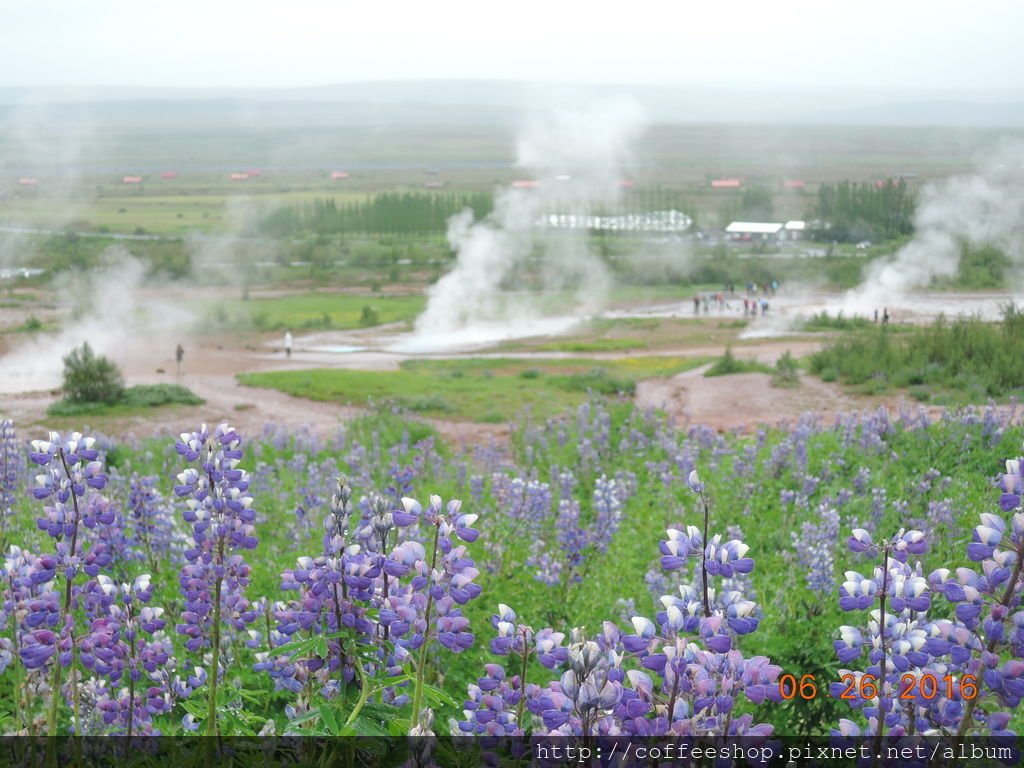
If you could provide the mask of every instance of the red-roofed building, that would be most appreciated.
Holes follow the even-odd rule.
[[[174,171],[165,171],[160,173],[160,178],[167,180],[174,179],[178,177],[178,172]]]
[[[256,178],[261,177],[262,173],[261,169],[249,169],[246,174],[251,178]]]
[[[711,181],[711,187],[714,189],[738,189],[742,187],[742,180],[737,178],[723,178],[721,179],[715,179]]]
[[[799,179],[784,179],[782,185],[784,189],[801,190],[806,188],[806,181]]]
[[[122,184],[141,184],[143,180],[141,176],[126,175],[122,179]]]
[[[521,180],[514,180],[511,185],[513,189],[534,189],[540,187],[540,182],[536,180],[525,179]]]
[[[350,174],[348,172],[340,171],[333,171],[331,174],[331,180],[340,180],[349,178]]]
[[[626,179],[618,181],[618,187],[625,189],[631,189],[635,187],[635,183],[633,180]]]
[[[21,186],[37,186],[37,179],[32,177],[22,177],[18,179],[18,184]]]
[[[236,172],[230,174],[228,178],[232,181],[243,181],[249,179],[249,174],[244,172]]]

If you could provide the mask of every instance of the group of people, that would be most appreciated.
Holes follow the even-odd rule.
[[[773,280],[769,283],[748,282],[746,294],[743,298],[743,315],[748,316],[767,315],[769,310],[768,296],[774,296],[779,287],[778,280]],[[730,299],[737,297],[734,283],[726,283],[722,291],[703,294],[699,293],[695,294],[693,299],[695,316],[708,313],[713,305],[717,305],[719,312],[732,309]],[[761,294],[759,299],[757,293]]]
[[[767,315],[769,307],[768,299],[763,297],[759,300],[755,297],[744,297],[743,303],[744,307],[744,315],[757,316],[759,308],[762,316]]]

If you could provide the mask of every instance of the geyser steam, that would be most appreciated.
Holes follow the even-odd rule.
[[[985,163],[977,173],[953,177],[940,184],[923,188],[915,216],[915,237],[891,259],[872,263],[862,284],[847,294],[845,303],[847,312],[869,313],[883,306],[898,306],[903,295],[910,290],[929,286],[935,278],[950,277],[957,275],[963,246],[974,248],[990,245],[1003,251],[1017,272],[1024,264],[1024,144],[1007,148]]]
[[[644,128],[640,107],[627,100],[576,110],[558,110],[535,117],[526,127],[517,145],[517,163],[538,182],[532,188],[503,190],[496,198],[494,211],[485,219],[474,223],[472,212],[467,210],[449,220],[448,238],[458,258],[454,268],[429,289],[427,310],[416,321],[414,338],[405,346],[425,350],[561,330],[603,306],[611,280],[601,259],[587,248],[586,231],[546,230],[537,226],[542,217],[554,214],[584,215],[599,206],[612,204],[619,194],[623,171],[631,160],[631,147]],[[556,306],[558,317],[552,317],[551,306],[544,307],[545,295]]]
[[[0,393],[13,393],[55,388],[60,386],[64,355],[84,342],[89,342],[97,354],[110,356],[119,365],[163,340],[160,334],[174,334],[189,326],[194,319],[190,312],[169,302],[144,293],[146,266],[121,248],[113,247],[104,252],[105,266],[95,271],[71,274],[57,288],[60,304],[70,308],[71,316],[58,333],[37,335],[16,346],[0,359]],[[167,340],[167,350],[172,350],[171,342]]]

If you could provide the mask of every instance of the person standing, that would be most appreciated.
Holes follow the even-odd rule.
[[[180,384],[180,382],[182,371],[182,365],[184,354],[184,347],[178,342],[176,349],[176,382]]]
[[[284,339],[285,352],[287,358],[291,358],[293,341],[292,335],[290,331],[286,331]]]

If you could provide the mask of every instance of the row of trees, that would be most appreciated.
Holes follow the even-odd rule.
[[[263,218],[257,226],[261,234],[283,237],[304,233],[323,235],[346,234],[370,234],[393,235],[443,233],[450,217],[466,208],[472,209],[476,218],[483,218],[492,211],[494,202],[493,195],[488,192],[459,193],[431,192],[381,193],[360,201],[338,203],[333,199],[317,199],[309,203],[278,208]]]
[[[914,191],[901,179],[895,179],[880,183],[861,183],[845,181],[834,184],[822,184],[819,188],[817,201],[810,218],[822,222],[821,228],[811,233],[816,239],[849,242],[892,239],[912,234],[916,197]]]
[[[466,208],[472,209],[477,220],[485,217],[494,209],[495,193],[488,191],[465,192],[421,191],[417,192],[387,192],[369,196],[365,199],[340,203],[332,198],[278,208],[261,218],[256,225],[257,233],[274,237],[288,237],[300,234],[335,235],[341,234],[394,235],[442,234],[446,232],[448,219]],[[587,212],[608,215],[675,209],[691,215],[690,206],[681,192],[660,188],[651,188],[642,190],[626,189],[614,203]],[[544,208],[547,213],[579,213],[579,204],[568,197],[564,200],[550,194],[550,190],[527,190],[522,194],[543,194],[551,203]]]

